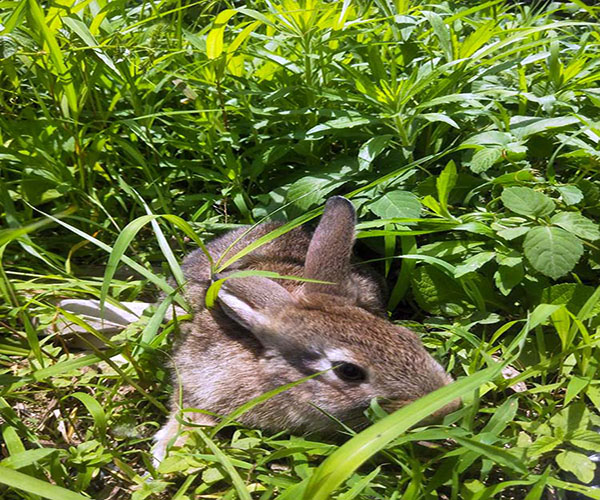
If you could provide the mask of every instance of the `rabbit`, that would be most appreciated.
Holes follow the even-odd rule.
[[[182,266],[187,282],[185,293],[194,313],[193,319],[182,325],[183,338],[174,353],[175,385],[182,389],[173,396],[171,416],[155,437],[155,457],[159,462],[181,429],[175,417],[180,400],[185,408],[198,408],[217,415],[227,415],[244,403],[275,388],[319,372],[324,372],[255,406],[237,419],[245,425],[273,432],[287,430],[297,433],[329,433],[340,429],[337,419],[352,427],[368,424],[364,412],[373,397],[383,397],[385,409],[394,410],[452,381],[452,377],[429,355],[414,332],[390,322],[386,316],[383,283],[371,273],[351,266],[356,214],[352,204],[345,197],[335,196],[328,199],[321,219],[313,235],[304,227],[296,228],[246,254],[231,266],[231,270],[265,270],[327,282],[317,283],[252,276],[227,279],[219,291],[216,308],[205,308],[205,293],[211,282],[209,261],[203,251],[197,250],[187,256]],[[244,228],[236,229],[208,243],[207,250],[215,260],[232,244],[228,257],[278,227],[278,223],[263,223],[249,232]],[[217,419],[206,414],[193,412],[184,416],[199,425],[214,425]],[[455,401],[437,412],[442,416],[456,409],[459,403]]]

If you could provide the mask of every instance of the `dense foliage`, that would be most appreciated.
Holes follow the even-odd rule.
[[[0,202],[3,227],[0,231],[0,344],[1,494],[5,499],[160,498],[352,499],[441,498],[600,498],[591,453],[600,449],[600,381],[597,376],[600,359],[600,227],[600,90],[600,9],[577,0],[562,3],[377,0],[210,0],[195,2],[24,1],[0,2]],[[359,211],[358,253],[385,274],[390,290],[389,314],[416,330],[459,381],[441,396],[463,396],[464,406],[441,423],[407,429],[440,404],[427,398],[380,422],[345,445],[285,434],[273,436],[229,424],[230,434],[201,432],[155,469],[150,459],[151,436],[164,421],[170,381],[164,368],[178,321],[159,326],[170,303],[183,301],[166,279],[182,280],[177,263],[186,252],[232,225],[258,222],[269,216],[301,223],[315,217],[330,194],[348,195]],[[104,298],[112,302],[157,299],[160,289],[167,292],[154,311],[110,339],[56,305],[63,298]],[[64,321],[78,324],[82,333],[67,335]],[[370,416],[380,420],[384,411],[374,402]]]

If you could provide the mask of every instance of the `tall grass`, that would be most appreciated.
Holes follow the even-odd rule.
[[[0,490],[3,498],[167,498],[346,499],[447,498],[599,498],[596,465],[588,456],[600,448],[599,325],[600,209],[599,150],[600,8],[581,2],[469,2],[277,0],[175,2],[39,1],[0,2],[0,200],[3,224],[0,234],[0,411],[1,429]],[[273,217],[291,221],[284,230],[316,217],[327,196],[346,193],[359,209],[358,252],[387,276],[391,318],[413,327],[458,380],[455,386],[388,417],[374,401],[369,415],[378,423],[343,444],[305,436],[271,435],[229,423],[230,434],[197,434],[155,469],[150,458],[151,436],[164,421],[170,382],[165,368],[179,319],[159,325],[171,304],[186,305],[178,291],[184,280],[177,262],[187,252],[229,228]],[[118,335],[109,338],[83,318],[57,306],[63,298],[95,298],[117,304],[133,300],[155,301],[163,301]],[[466,404],[442,423],[409,429],[420,417],[460,394]],[[232,255],[214,266],[221,272],[241,255]],[[70,333],[64,322],[79,326]]]

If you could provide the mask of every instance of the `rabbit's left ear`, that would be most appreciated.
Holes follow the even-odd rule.
[[[270,319],[267,309],[278,310],[293,303],[295,299],[286,289],[271,279],[258,276],[251,276],[242,278],[232,278],[225,281],[218,294],[218,300],[226,314],[232,319],[255,334],[269,329]]]
[[[310,243],[305,262],[305,278],[331,282],[334,284],[326,284],[304,283],[304,293],[325,293],[343,296],[348,294],[346,289],[350,271],[350,262],[354,240],[354,229],[356,222],[356,215],[352,203],[347,199],[341,196],[334,196],[327,201],[321,221],[315,231]]]

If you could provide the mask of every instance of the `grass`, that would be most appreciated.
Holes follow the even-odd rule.
[[[469,2],[277,0],[177,2],[40,2],[32,0],[0,3],[0,200],[3,225],[0,231],[0,418],[1,426],[0,491],[4,499],[136,498],[373,499],[600,498],[597,464],[588,457],[600,448],[599,324],[600,111],[600,8],[581,2]],[[199,432],[155,469],[150,458],[151,437],[165,420],[171,384],[166,367],[178,320],[159,325],[170,305],[187,306],[172,284],[183,282],[178,263],[185,254],[227,229],[273,217],[291,221],[287,228],[312,220],[332,193],[349,195],[359,210],[358,253],[384,274],[390,287],[390,317],[413,328],[458,381],[452,386],[388,417],[374,401],[369,413],[375,425],[341,443],[285,434],[269,435],[231,423],[221,433]],[[83,318],[57,307],[63,298],[155,301],[163,291],[165,299],[119,334],[108,338]],[[442,423],[414,427],[420,418],[460,394],[466,404]],[[63,321],[78,323],[81,333],[67,334]]]

